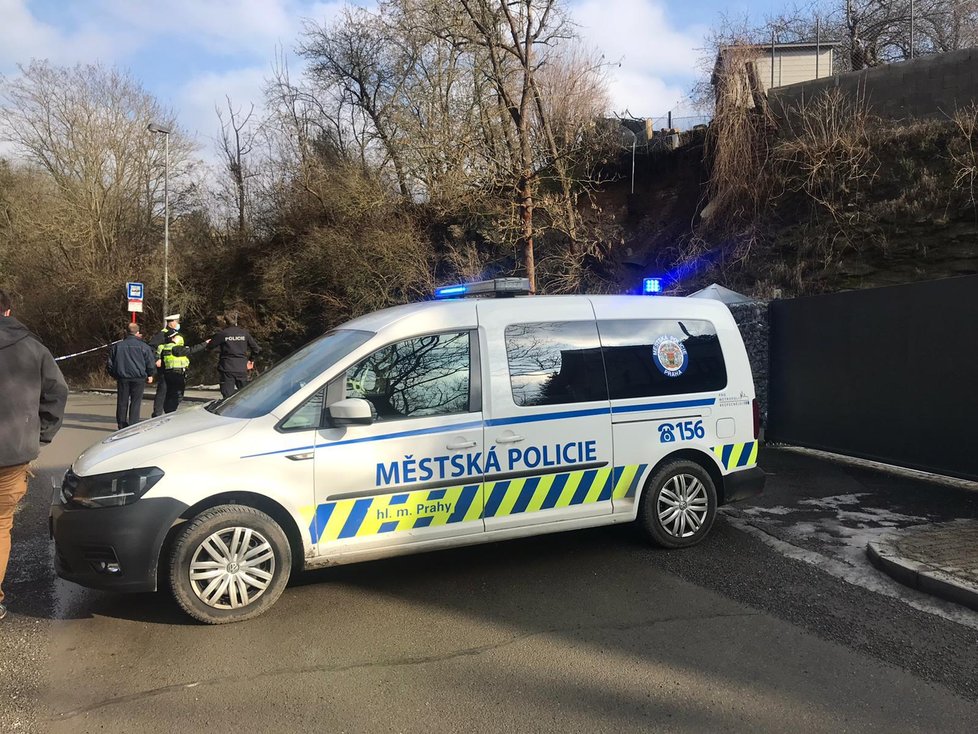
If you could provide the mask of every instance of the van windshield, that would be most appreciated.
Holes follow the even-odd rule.
[[[372,337],[373,333],[359,330],[341,329],[331,331],[303,347],[248,384],[238,392],[226,399],[207,408],[211,412],[219,415],[237,418],[254,418],[268,413],[354,350]]]

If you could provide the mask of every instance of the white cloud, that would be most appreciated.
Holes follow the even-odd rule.
[[[667,16],[663,0],[582,0],[572,5],[573,18],[580,27],[580,32],[588,44],[595,46],[608,60],[621,66],[612,69],[610,89],[613,109],[620,112],[627,109],[636,116],[653,116],[679,108],[695,77],[705,30],[699,26],[680,28],[673,26]]]
[[[206,53],[249,56],[270,54],[277,45],[291,45],[297,37],[305,18],[319,21],[337,14],[344,4],[343,0],[309,2],[302,0],[169,0],[165,6],[129,0],[98,0],[100,11],[114,23],[121,23],[146,35],[175,37],[199,47]]]
[[[170,0],[166,3],[134,2],[130,0],[98,0],[99,11],[113,23],[144,34],[156,36],[176,36],[200,46],[213,53],[249,53],[257,45],[271,45],[286,38],[293,28],[289,0]]]
[[[215,142],[219,135],[220,124],[215,111],[216,106],[226,111],[226,98],[230,97],[235,108],[246,112],[254,103],[257,118],[263,110],[265,81],[270,77],[278,46],[288,56],[300,33],[303,21],[308,20],[318,23],[328,22],[337,16],[347,3],[343,0],[309,3],[292,0],[277,0],[266,4],[272,9],[271,20],[264,34],[267,47],[250,47],[251,56],[261,63],[219,72],[209,72],[192,77],[180,86],[174,100],[181,126],[201,144],[201,156],[212,164],[216,158]],[[224,0],[224,5],[242,5],[254,36],[263,35],[258,28],[256,3],[246,0]],[[198,21],[218,33],[222,33],[223,26],[217,29],[206,15],[198,17]],[[193,4],[193,0],[179,0],[178,5]],[[273,37],[279,30],[284,34],[280,37]]]
[[[673,84],[669,84],[659,77],[621,69],[618,74],[613,75],[609,88],[613,111],[620,114],[626,112],[635,117],[647,117],[662,116],[671,111],[677,113],[685,107],[684,97],[688,94],[688,88]]]
[[[180,125],[192,135],[196,135],[203,148],[201,152],[206,158],[219,134],[220,125],[215,109],[215,105],[226,111],[226,97],[230,97],[235,108],[246,113],[253,103],[258,117],[263,105],[263,88],[265,79],[270,75],[270,64],[232,70],[221,73],[207,73],[189,80],[178,92],[176,103]]]
[[[48,59],[58,64],[90,63],[97,60],[109,63],[127,54],[139,44],[136,38],[117,35],[111,28],[100,27],[93,23],[85,22],[67,31],[36,18],[28,6],[27,0],[0,0],[0,72],[12,73],[18,63],[26,63],[33,59]]]

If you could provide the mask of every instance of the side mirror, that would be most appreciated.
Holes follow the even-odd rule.
[[[328,414],[334,426],[359,425],[369,425],[373,423],[377,416],[375,408],[368,400],[361,398],[348,398],[334,403],[327,408]]]

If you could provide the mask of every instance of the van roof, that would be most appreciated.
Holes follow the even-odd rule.
[[[689,318],[716,319],[730,314],[727,307],[718,301],[680,297],[612,295],[555,295],[551,296],[522,296],[519,300],[526,300],[529,307],[527,318],[532,321],[532,303],[544,299],[551,305],[564,301],[571,304],[585,299],[596,305],[601,304],[603,311],[617,310],[651,318]],[[370,313],[347,322],[342,328],[357,329],[374,332],[385,329],[398,322],[422,315],[429,317],[437,315],[437,320],[443,322],[457,321],[461,323],[474,322],[476,309],[493,308],[493,304],[508,304],[514,299],[478,298],[479,299],[434,300],[396,306]]]

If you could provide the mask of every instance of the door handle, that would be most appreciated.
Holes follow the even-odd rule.
[[[292,461],[300,461],[312,459],[314,456],[314,452],[306,452],[302,453],[289,454],[285,457]]]
[[[461,450],[475,447],[478,443],[475,441],[466,441],[468,442],[463,442],[448,444],[445,449],[452,450]]]
[[[515,435],[504,436],[498,437],[495,442],[498,444],[516,443],[525,440],[525,436]]]

